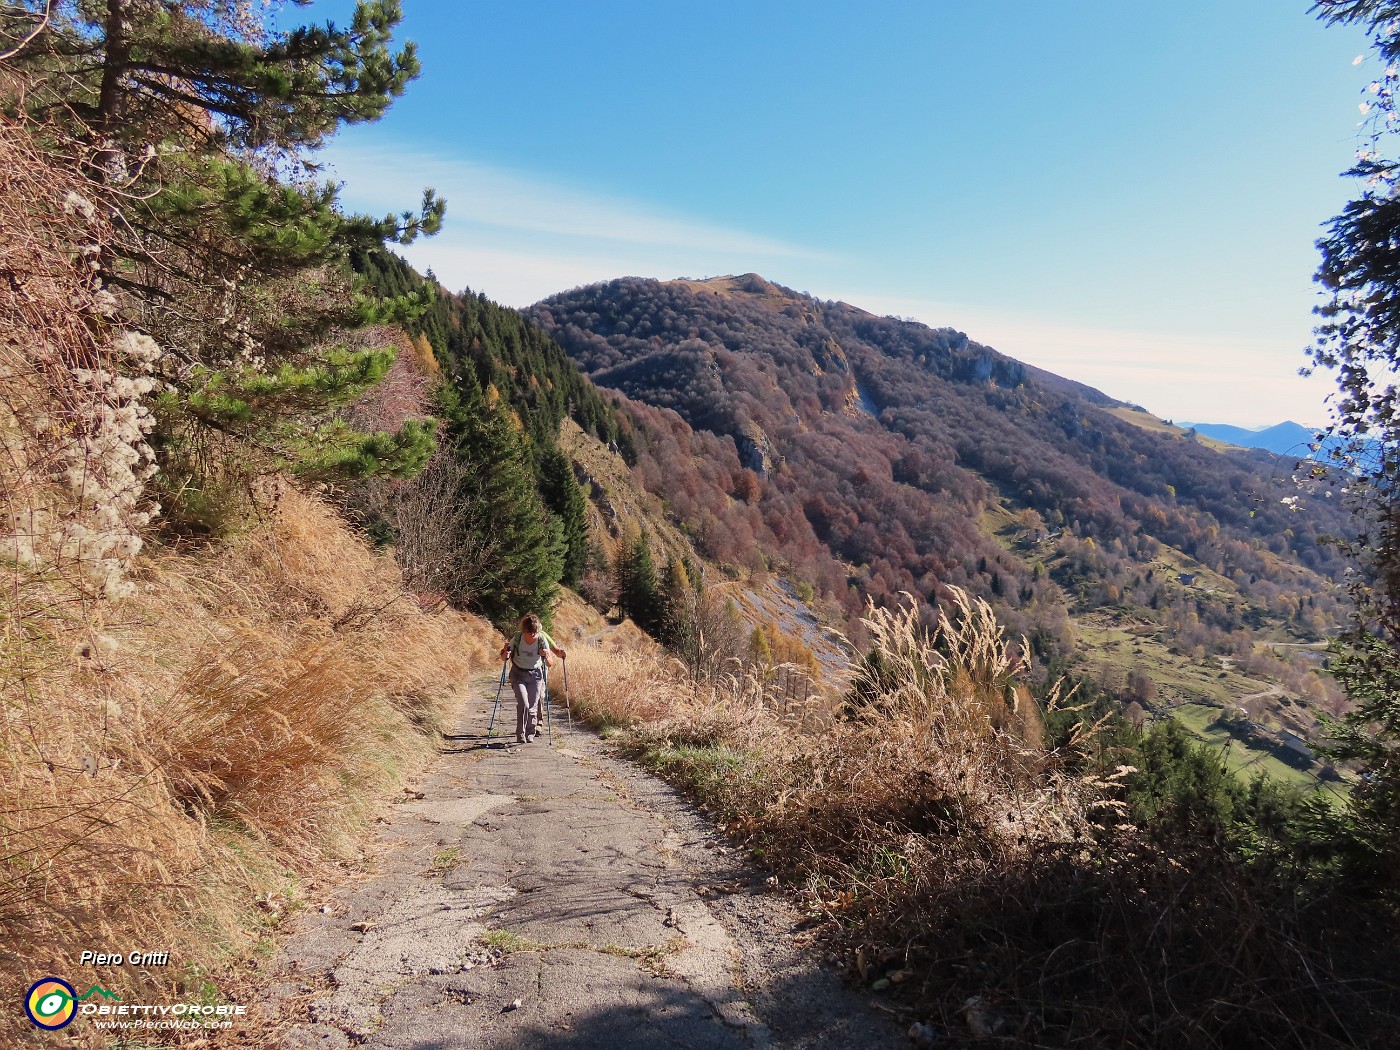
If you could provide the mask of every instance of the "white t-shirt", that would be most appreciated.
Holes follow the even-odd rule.
[[[549,646],[544,635],[541,633],[536,635],[533,643],[526,641],[523,634],[519,636],[513,649],[513,661],[516,667],[525,670],[531,670],[536,668],[540,665],[544,653],[549,651]]]

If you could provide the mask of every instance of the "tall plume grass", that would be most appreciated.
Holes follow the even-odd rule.
[[[933,632],[925,632],[910,609],[870,609],[865,624],[873,645],[835,719],[784,718],[753,689],[684,681],[667,663],[600,659],[580,680],[589,719],[610,726],[622,749],[688,790],[794,890],[828,937],[846,949],[855,980],[894,987],[898,1008],[956,1037],[963,1033],[1009,1045],[1154,1048],[1325,1048],[1390,1046],[1400,1013],[1393,933],[1368,925],[1364,912],[1334,895],[1309,900],[1275,869],[1252,868],[1200,836],[1168,848],[1131,822],[1123,799],[1131,768],[1115,765],[1094,723],[1084,722],[1062,749],[1048,748],[1041,709],[1026,688],[1023,648],[1010,643],[987,606],[957,593]]]
[[[1064,775],[1057,756],[1044,750],[1044,728],[1039,709],[1019,677],[1026,669],[986,604],[956,592],[957,607],[931,635],[920,627],[912,603],[901,609],[871,609],[865,623],[872,639],[871,654],[853,684],[853,701],[833,720],[820,701],[788,706],[773,704],[761,671],[690,677],[679,662],[655,657],[592,656],[573,667],[575,707],[595,725],[622,729],[623,747],[657,765],[667,765],[667,749],[688,748],[697,760],[705,747],[724,751],[730,774],[704,800],[760,837],[770,857],[787,858],[800,878],[846,880],[870,856],[903,846],[908,835],[948,836],[963,850],[975,837],[984,849],[1022,851],[1033,841],[1069,839],[1111,785]]]
[[[809,877],[847,883],[873,880],[880,872],[866,870],[868,860],[890,853],[957,853],[942,859],[1005,864],[1014,855],[1072,838],[1102,793],[1099,782],[1088,783],[1064,772],[1059,756],[1044,750],[1044,726],[1036,703],[1020,680],[1026,665],[1008,643],[989,606],[956,590],[953,615],[943,614],[934,633],[921,628],[913,602],[900,609],[871,609],[864,621],[871,640],[870,652],[853,685],[854,702],[820,737],[801,740],[791,747],[792,787],[774,802],[765,819],[766,833],[781,853],[810,857],[803,870]]]

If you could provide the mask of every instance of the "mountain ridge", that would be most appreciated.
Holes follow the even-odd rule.
[[[1183,690],[1224,703],[1230,694],[1198,672],[1212,653],[1243,660],[1257,639],[1317,641],[1335,628],[1341,557],[1316,538],[1341,528],[1341,511],[1320,482],[1297,483],[1268,453],[1222,447],[1084,384],[1026,365],[955,330],[882,317],[849,304],[819,300],[747,273],[699,281],[623,278],[553,295],[527,310],[594,382],[623,396],[623,414],[647,413],[636,469],[641,485],[660,496],[703,553],[724,565],[773,568],[808,584],[858,639],[865,600],[896,604],[908,592],[931,623],[955,586],[991,602],[1012,635],[1023,635],[1043,661],[1094,659],[1099,674],[1126,674],[1132,661],[1157,658]]]
[[[1289,420],[1280,423],[1253,429],[1224,424],[1181,422],[1179,426],[1194,430],[1198,433],[1238,447],[1260,449],[1280,455],[1305,457],[1311,454],[1313,445],[1318,439],[1322,429],[1309,427]]]

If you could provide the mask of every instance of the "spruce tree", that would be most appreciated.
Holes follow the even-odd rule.
[[[661,631],[663,642],[681,655],[689,665],[694,662],[692,658],[695,646],[697,596],[684,563],[680,558],[674,556],[667,562],[662,578],[661,591],[664,613]]]
[[[581,580],[587,559],[589,538],[586,512],[587,502],[575,479],[569,459],[557,446],[551,444],[539,449],[539,491],[547,507],[558,518],[565,546],[561,582],[575,589]]]
[[[485,555],[475,559],[481,568],[469,589],[449,596],[478,610],[500,628],[507,631],[520,616],[530,611],[548,617],[556,597],[565,555],[565,543],[559,523],[543,506],[534,487],[528,452],[501,403],[488,404],[469,372],[441,390],[442,411],[446,419],[451,452],[465,468],[456,499],[467,511],[458,520],[455,546]]]
[[[660,637],[664,622],[663,601],[648,540],[644,531],[639,533],[619,559],[618,570],[620,595],[619,604],[623,612],[643,630],[654,637]]]

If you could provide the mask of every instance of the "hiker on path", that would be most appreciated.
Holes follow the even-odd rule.
[[[516,740],[520,743],[531,743],[538,736],[541,695],[545,668],[553,666],[553,657],[557,654],[560,659],[566,659],[566,651],[552,643],[542,630],[539,616],[527,613],[519,622],[519,632],[503,646],[500,655],[503,660],[510,660],[509,681],[517,702],[517,723]]]

